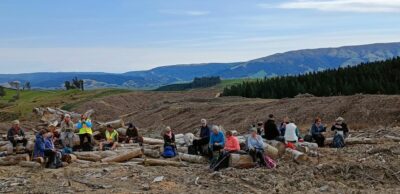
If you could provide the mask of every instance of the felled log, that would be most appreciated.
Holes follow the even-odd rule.
[[[123,120],[124,119],[117,119],[117,120],[106,122],[96,122],[99,124],[99,128],[106,128],[107,125],[111,125],[114,128],[121,128],[125,126],[125,124]]]
[[[126,134],[127,129],[122,127],[121,127],[117,129],[116,130],[120,136],[125,136]]]
[[[160,152],[156,150],[148,149],[144,149],[144,155],[148,157],[155,158],[159,158],[160,156]]]
[[[28,154],[19,154],[15,155],[12,155],[0,158],[2,162],[0,162],[1,165],[17,165],[19,162],[24,161],[30,161],[30,158]]]
[[[143,137],[143,143],[146,144],[154,145],[159,144],[164,144],[164,141],[160,139],[149,138],[147,137]]]
[[[380,139],[370,138],[364,138],[360,137],[356,138],[355,136],[354,138],[348,137],[350,138],[345,138],[345,144],[347,145],[364,144],[377,144],[381,142],[381,140]],[[326,138],[325,143],[327,145],[331,144],[333,142],[333,138]]]
[[[40,168],[41,166],[41,164],[37,162],[31,161],[20,161],[19,164],[19,166],[23,167],[36,168]]]
[[[287,148],[286,151],[288,153],[292,156],[293,160],[299,163],[301,163],[307,160],[308,159],[307,155],[306,155],[303,153],[297,150],[292,150],[294,149]]]
[[[101,160],[103,162],[109,162],[107,163],[116,162],[122,162],[127,161],[133,158],[138,157],[142,155],[142,153],[141,149],[136,149],[128,152],[120,153],[114,156],[107,157]]]
[[[298,142],[295,144],[297,148],[298,146],[305,147],[306,147],[310,150],[314,150],[318,149],[318,145],[317,143],[305,142]]]
[[[184,138],[184,134],[176,134],[175,137],[175,139],[181,139],[182,138],[183,139]]]
[[[178,152],[187,154],[188,152],[188,147],[184,147],[178,146],[177,149]]]
[[[278,157],[284,156],[283,155],[285,152],[286,148],[285,144],[279,141],[273,140],[267,140],[266,142],[270,145],[276,148],[277,148],[278,152]]]
[[[76,159],[82,160],[96,162],[100,161],[103,158],[98,154],[87,152],[75,152],[74,155],[78,158]]]
[[[255,166],[255,164],[252,159],[250,155],[246,154],[243,155],[239,154],[231,154],[230,157],[229,165],[230,167],[239,168],[251,168]]]
[[[270,157],[274,159],[278,158],[279,156],[279,154],[278,149],[273,146],[270,145],[266,143],[264,143],[264,154],[265,154]]]
[[[384,138],[386,138],[396,142],[400,142],[400,137],[397,137],[388,135],[384,135]]]
[[[208,163],[208,158],[203,156],[193,155],[186,154],[182,153],[179,153],[179,156],[182,161],[190,162],[191,163],[195,163],[204,164]]]
[[[143,164],[147,166],[169,166],[182,167],[186,166],[184,164],[179,162],[166,160],[156,159],[150,159],[146,158],[145,160],[144,158]]]

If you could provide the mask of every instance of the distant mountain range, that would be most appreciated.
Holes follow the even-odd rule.
[[[0,74],[0,83],[4,83],[17,80],[23,82],[30,81],[33,88],[45,88],[52,89],[63,88],[64,81],[71,80],[74,76],[85,80],[86,88],[105,88],[109,87],[128,88],[153,88],[164,85],[176,83],[192,81],[194,77],[215,76],[221,76],[222,79],[268,77],[283,75],[292,75],[335,68],[386,59],[400,56],[400,42],[396,43],[383,43],[354,46],[347,46],[336,48],[309,49],[285,52],[272,55],[265,57],[244,62],[226,63],[215,63],[175,65],[159,67],[145,71],[135,71],[118,74],[107,73],[85,72],[41,73],[9,74]]]

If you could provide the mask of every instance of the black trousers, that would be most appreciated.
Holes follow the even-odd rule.
[[[22,140],[10,140],[11,144],[12,142],[13,147],[16,147],[18,143],[22,143],[24,147],[26,146],[28,142],[27,139],[23,138]]]
[[[56,152],[55,152],[51,150],[45,150],[44,153],[45,157],[49,158],[48,159],[48,162],[46,164],[46,168],[47,168],[54,164],[54,163],[56,156]]]
[[[324,147],[324,145],[325,137],[321,134],[315,134],[311,136],[313,137],[314,141],[315,140],[319,147]]]
[[[255,162],[259,162],[257,163],[263,166],[267,166],[266,165],[264,157],[264,152],[263,150],[255,149],[251,149],[250,151],[249,149],[249,154],[252,158],[254,163]]]
[[[80,142],[81,147],[84,143],[85,138],[87,138],[88,143],[91,144],[91,135],[87,133],[83,134],[79,134]]]
[[[209,142],[209,138],[201,138],[203,139],[194,140],[193,143],[193,147],[195,148],[195,152],[198,153],[200,153],[200,155],[203,155],[208,153],[203,153],[203,146],[208,144]]]

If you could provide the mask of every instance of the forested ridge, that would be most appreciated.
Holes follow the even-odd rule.
[[[293,97],[299,94],[309,93],[318,96],[352,95],[357,93],[370,94],[400,94],[400,57],[395,58],[383,61],[364,63],[354,66],[335,69],[331,69],[319,72],[313,72],[301,75],[291,76],[284,76],[260,79],[253,81],[244,81],[243,83],[224,88],[223,95],[228,96],[240,96],[252,98],[278,98]]]

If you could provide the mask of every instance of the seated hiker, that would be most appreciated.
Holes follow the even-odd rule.
[[[46,133],[45,133],[43,137],[44,137],[44,155],[48,158],[48,162],[46,164],[46,168],[57,168],[62,167],[61,156],[62,158],[61,152],[57,151],[55,148],[53,140],[52,133],[50,132]]]
[[[197,139],[193,140],[193,144],[194,152],[196,155],[199,153],[202,155],[204,155],[208,153],[203,153],[203,146],[208,145],[210,140],[210,129],[207,123],[206,119],[201,119],[200,137],[200,139]]]
[[[262,135],[262,134],[264,131],[264,123],[261,121],[260,120],[257,124],[256,130],[257,128],[257,133],[258,135]]]
[[[209,147],[210,151],[209,152],[209,157],[211,161],[211,166],[214,166],[218,160],[223,149],[225,145],[225,138],[223,133],[218,126],[214,125],[212,128],[212,132],[210,136],[210,140]]]
[[[331,131],[335,131],[335,134],[331,146],[335,148],[341,148],[345,146],[345,139],[348,135],[349,130],[346,123],[344,123],[344,119],[342,117],[338,117],[340,118],[337,118],[335,124],[332,126]]]
[[[299,129],[297,127],[293,122],[289,122],[291,123],[285,125],[285,133],[284,137],[286,142],[288,142],[295,143],[299,141],[300,137]]]
[[[59,148],[61,147],[62,148],[60,140],[60,135],[57,131],[56,128],[56,126],[57,128],[56,123],[51,123],[48,127],[48,131],[52,134],[54,145]]]
[[[100,151],[109,150],[115,150],[118,144],[118,133],[111,125],[107,125],[107,130],[106,128],[105,134],[106,140],[102,142],[100,142],[99,147]]]
[[[175,157],[177,153],[176,150],[175,136],[173,132],[172,131],[171,127],[167,126],[165,130],[163,135],[164,143],[164,148],[163,157],[168,158]]]
[[[349,130],[346,123],[345,123],[343,118],[342,117],[338,117],[336,120],[335,124],[331,127],[331,131],[335,131],[335,133],[342,135],[345,139],[348,135]]]
[[[256,163],[260,166],[265,166],[266,164],[264,158],[264,143],[262,138],[259,134],[258,136],[256,129],[252,128],[254,129],[251,129],[250,134],[247,140],[247,144],[249,152],[249,155],[252,157],[253,161],[254,162],[258,162]]]
[[[48,132],[44,129],[42,129],[36,134],[35,138],[35,142],[33,154],[33,158],[35,159],[40,157],[44,158],[45,156],[44,152],[45,148],[44,135]]]
[[[142,146],[143,142],[143,137],[142,137],[139,135],[137,127],[135,126],[131,123],[129,123],[126,132],[126,136],[125,143],[139,143],[140,146]]]
[[[264,138],[268,140],[275,140],[282,141],[282,139],[284,138],[280,137],[280,133],[275,122],[274,116],[271,114],[270,114],[268,119],[264,124],[264,134],[265,132]]]
[[[211,169],[215,171],[217,171],[223,168],[225,168],[229,167],[229,164],[230,154],[233,153],[240,151],[240,147],[238,138],[234,136],[233,137],[232,131],[228,131],[224,134],[226,134],[225,146],[218,159],[215,163],[210,166]]]
[[[326,132],[326,128],[322,123],[322,122],[321,118],[317,117],[314,122],[311,128],[311,133],[312,139],[314,139],[315,140],[319,147],[323,147],[324,145],[325,138],[324,135],[325,130]]]
[[[85,115],[83,115],[85,114],[81,115],[81,120],[78,122],[77,127],[78,131],[79,129],[79,136],[81,149],[84,151],[91,151],[92,149],[91,145],[92,141],[92,123],[90,119]],[[87,144],[84,144],[85,141],[85,137],[87,140]]]
[[[285,116],[287,117],[284,117],[283,121],[280,125],[279,129],[280,133],[280,136],[283,136],[281,137],[285,136],[286,126],[288,123],[289,125],[289,117]]]
[[[64,148],[72,150],[74,144],[73,143],[75,128],[73,121],[72,123],[71,117],[69,114],[65,114],[64,117],[63,121],[62,121],[60,126],[61,128],[61,133],[60,137],[61,143],[63,147]]]
[[[12,126],[8,131],[7,136],[7,138],[11,143],[15,151],[18,143],[22,143],[22,144],[25,150],[28,142],[26,138],[25,139],[25,134],[24,130],[20,127],[20,122],[17,120],[16,120],[12,122]]]

